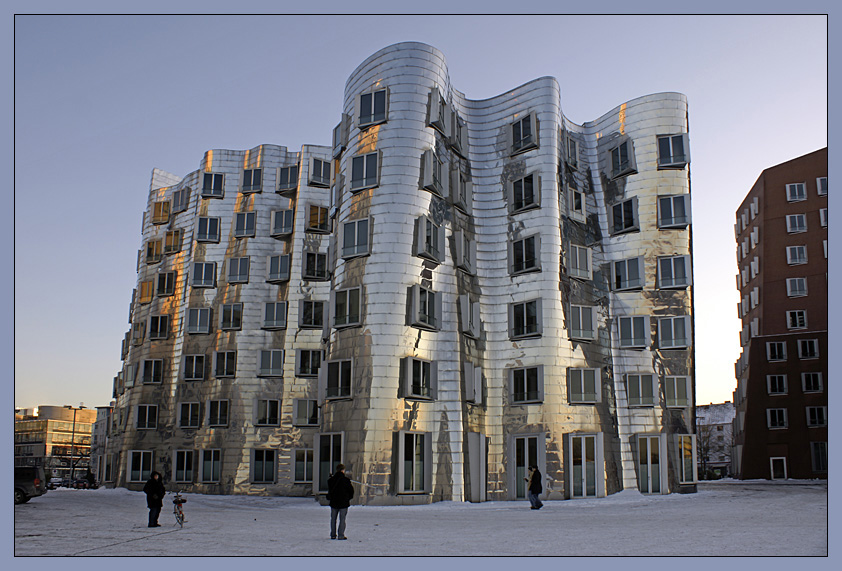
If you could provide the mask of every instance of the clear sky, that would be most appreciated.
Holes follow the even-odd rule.
[[[331,133],[341,114],[345,81],[358,64],[380,48],[401,41],[424,41],[445,54],[454,86],[472,100],[494,96],[540,76],[555,76],[561,85],[563,114],[576,123],[591,121],[630,99],[664,90],[685,93],[689,101],[694,262],[697,405],[731,400],[735,384],[733,363],[739,357],[734,220],[735,210],[763,169],[827,146],[828,102],[827,17],[818,16],[16,16],[14,30],[14,404],[25,408],[43,404],[101,406],[110,402],[112,379],[121,367],[120,343],[128,327],[129,298],[136,283],[136,252],[141,246],[141,222],[153,167],[183,176],[196,169],[206,149],[248,149],[261,144],[279,144],[297,151],[302,144],[331,144]]]

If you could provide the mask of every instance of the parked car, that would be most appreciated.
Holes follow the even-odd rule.
[[[51,478],[50,478],[47,484],[47,489],[49,490],[53,490],[62,485],[62,478],[57,477],[53,477]]]
[[[39,466],[32,466],[28,467],[15,467],[14,494],[15,505],[25,503],[33,497],[37,497],[46,493],[46,480],[43,467]]]

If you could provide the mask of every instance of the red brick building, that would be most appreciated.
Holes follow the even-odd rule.
[[[828,372],[827,191],[828,156],[825,148],[764,170],[736,212],[737,284],[741,299],[737,308],[742,321],[741,341],[742,353],[735,366],[738,387],[735,392],[734,449],[732,456],[732,472],[740,479],[827,478],[827,376]]]

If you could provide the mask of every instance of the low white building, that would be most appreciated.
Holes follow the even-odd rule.
[[[735,408],[733,402],[727,401],[720,404],[696,405],[696,422],[697,456],[699,475],[699,479],[711,479],[731,476],[731,452],[733,444],[733,421],[735,417]]]

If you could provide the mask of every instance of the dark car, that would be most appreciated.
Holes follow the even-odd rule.
[[[43,467],[39,466],[31,466],[29,467],[15,467],[14,494],[14,498],[15,504],[21,504],[26,502],[33,497],[36,497],[46,493],[46,481]]]

